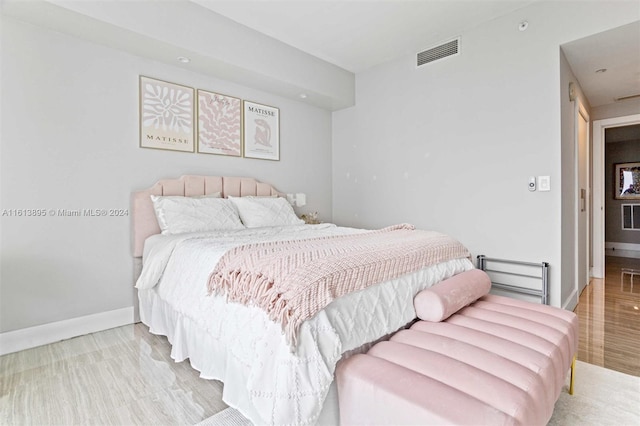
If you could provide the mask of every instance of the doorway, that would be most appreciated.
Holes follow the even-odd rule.
[[[636,124],[640,124],[640,114],[632,115],[593,121],[593,161],[592,165],[593,175],[593,193],[592,216],[593,252],[592,250],[593,266],[591,275],[595,278],[604,278],[605,274],[605,187],[604,183],[605,173],[605,131],[607,128],[627,126]]]

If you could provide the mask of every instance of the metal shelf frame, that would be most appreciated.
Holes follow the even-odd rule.
[[[492,287],[501,290],[522,294],[539,297],[542,304],[549,305],[549,263],[545,262],[535,263],[493,258],[486,257],[484,254],[477,256],[477,267],[482,270],[488,273],[493,272],[517,277],[539,279],[541,280],[541,289],[534,289],[515,286],[510,284],[494,282],[492,278]],[[487,263],[491,263],[511,265],[540,268],[540,274],[535,275],[519,273],[487,268]]]

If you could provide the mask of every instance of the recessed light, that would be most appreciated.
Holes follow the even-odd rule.
[[[305,99],[309,96],[305,93],[301,93],[300,95],[299,93],[299,97],[302,99]]]
[[[520,32],[527,30],[529,23],[527,21],[523,21],[519,23],[518,28]]]
[[[176,58],[178,59],[177,60],[182,63],[189,63],[191,61],[190,59],[186,57],[181,56]]]
[[[600,68],[602,69],[598,69],[594,72],[597,73],[604,73],[608,70],[605,68]]]

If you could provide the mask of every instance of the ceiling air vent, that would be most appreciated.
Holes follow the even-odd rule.
[[[635,94],[633,95],[625,96],[617,98],[615,98],[616,103],[617,102],[625,100],[632,99],[640,97],[640,94]]]
[[[459,54],[459,38],[458,38],[421,52],[417,54],[417,65],[418,67],[431,62]]]

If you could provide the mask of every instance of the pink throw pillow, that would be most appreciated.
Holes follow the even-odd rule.
[[[474,269],[456,275],[418,293],[414,299],[414,306],[418,317],[423,320],[433,322],[439,322],[447,318],[459,310],[472,303],[481,297],[489,293],[491,286],[491,282],[489,277],[485,272],[478,269]]]

